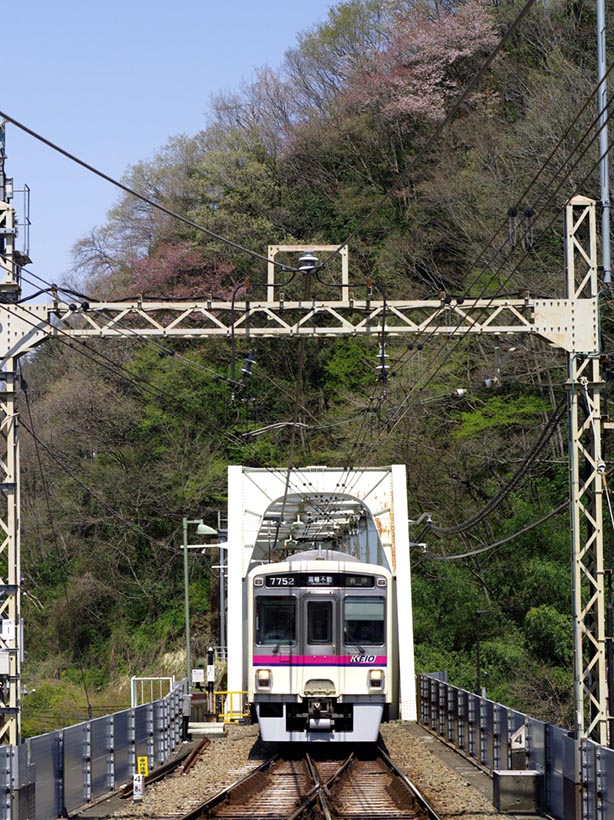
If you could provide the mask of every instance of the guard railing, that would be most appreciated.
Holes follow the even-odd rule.
[[[168,760],[182,740],[186,688],[186,681],[182,680],[163,698],[143,705],[91,720],[29,739],[18,746],[0,746],[0,820],[47,820],[71,814],[80,807],[103,796],[130,781],[137,768],[137,757],[147,757],[151,769]]]
[[[525,769],[543,774],[543,812],[558,820],[612,820],[614,816],[614,750],[585,739],[577,742],[570,731],[532,718],[520,712],[451,685],[437,676],[419,675],[417,679],[418,719],[422,725],[489,772]]]

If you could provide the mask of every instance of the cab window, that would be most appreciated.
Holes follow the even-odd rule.
[[[385,599],[381,597],[366,597],[350,596],[345,599],[344,610],[344,639],[346,644],[352,646],[365,644],[370,646],[384,644],[385,638]]]
[[[307,644],[328,644],[332,643],[332,601],[308,601],[307,606]]]
[[[280,643],[294,644],[296,640],[296,599],[292,597],[263,596],[256,599],[256,610],[255,637],[256,643],[263,645],[276,645]]]

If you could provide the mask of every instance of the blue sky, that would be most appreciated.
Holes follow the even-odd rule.
[[[195,132],[202,127],[210,95],[219,90],[235,88],[261,64],[279,65],[285,50],[294,44],[297,34],[326,19],[331,0],[225,0],[178,0],[170,3],[157,0],[108,0],[104,3],[70,0],[34,0],[8,4],[3,13],[3,47],[5,68],[0,109],[114,177],[120,177],[129,164],[151,157],[171,134]],[[7,129],[7,173],[14,178],[17,189],[27,182],[32,190],[31,269],[50,281],[62,282],[62,274],[69,268],[71,245],[102,221],[119,194],[112,187],[9,125]]]

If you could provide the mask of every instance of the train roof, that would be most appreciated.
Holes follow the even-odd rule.
[[[349,554],[331,550],[310,550],[289,556],[281,562],[263,564],[251,570],[249,576],[259,575],[272,573],[316,571],[381,574],[391,578],[391,573],[385,566],[369,563],[364,563]]]

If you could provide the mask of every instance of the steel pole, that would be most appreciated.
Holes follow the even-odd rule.
[[[219,623],[220,633],[219,638],[222,655],[222,660],[226,661],[226,624],[225,609],[226,605],[225,582],[225,550],[220,548],[219,553],[220,574],[219,585]]]
[[[596,6],[597,24],[597,38],[598,80],[600,84],[598,95],[599,124],[600,182],[602,213],[602,252],[603,280],[604,284],[611,284],[610,208],[609,175],[608,116],[608,85],[606,81],[607,68],[606,45],[605,0],[597,0]]]
[[[480,696],[482,695],[481,676],[481,616],[486,613],[486,611],[480,610],[475,612],[476,620],[476,693]]]
[[[184,563],[184,589],[185,611],[186,656],[187,691],[191,693],[191,672],[190,633],[189,585],[188,570],[188,519],[183,517],[183,541]]]

